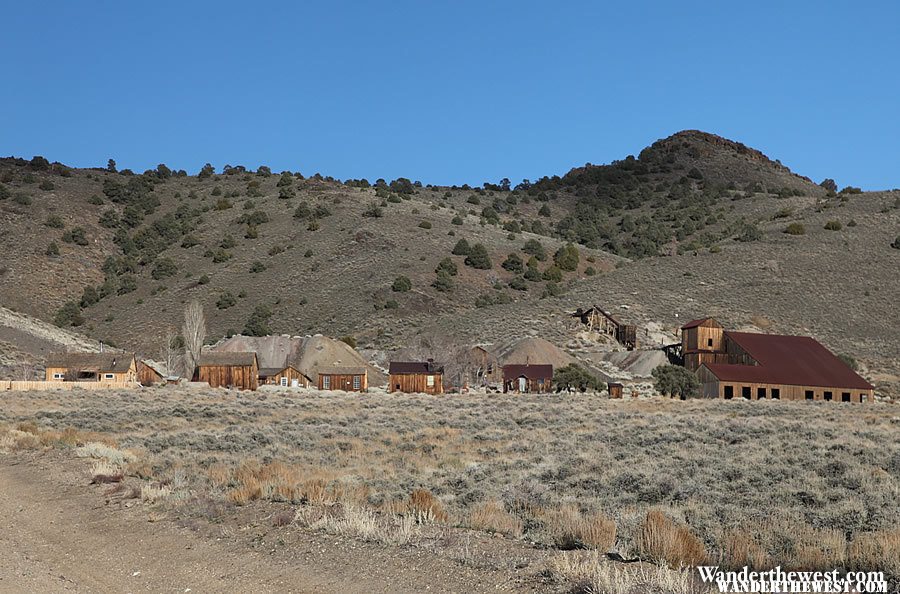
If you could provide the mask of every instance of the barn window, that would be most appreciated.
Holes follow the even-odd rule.
[[[433,375],[428,375],[426,378],[426,383],[427,387],[434,387],[435,383],[435,376]]]
[[[58,380],[63,380],[64,378],[64,374],[62,373],[54,373],[53,375],[53,379]]]
[[[811,390],[806,390],[805,393],[805,399],[808,400],[813,400],[814,398],[814,392]]]
[[[851,397],[849,392],[845,392],[843,393],[842,394],[842,402],[849,402],[851,401]]]
[[[327,390],[330,389],[330,376],[323,376],[322,381],[323,389]]]
[[[757,389],[757,399],[765,399],[766,397],[766,388],[762,387],[758,388]]]
[[[772,388],[771,393],[771,398],[774,399],[780,399],[780,389],[778,388]]]
[[[353,389],[358,391],[361,387],[361,380],[360,376],[356,375],[354,376],[353,377]]]
[[[833,396],[831,391],[825,391],[824,394],[824,400],[829,401],[831,401]]]
[[[710,347],[714,346],[713,345],[713,340],[712,338],[708,338],[707,342],[707,346]]]
[[[104,374],[104,379],[110,380],[115,378],[114,374],[111,373],[108,373]]]
[[[281,386],[286,387],[288,384],[288,378],[286,377],[281,377],[280,380],[280,384]]]
[[[751,399],[751,395],[752,391],[750,386],[743,386],[742,389],[742,397],[745,399]]]
[[[725,387],[724,385],[724,398],[727,399],[732,399],[734,395],[734,387],[730,385],[726,385]]]

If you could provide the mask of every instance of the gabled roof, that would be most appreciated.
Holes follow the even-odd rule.
[[[89,371],[100,373],[124,373],[129,370],[134,359],[134,353],[101,352],[103,353],[50,353],[46,360],[46,367],[53,368],[63,368],[71,370]]]
[[[762,383],[869,390],[875,388],[821,344],[812,337],[776,335],[726,331],[725,335],[737,344],[760,364],[752,365],[705,363],[706,368],[722,381],[737,381],[751,383]]]
[[[276,367],[260,368],[258,373],[259,377],[269,377],[280,374],[290,369],[308,379],[311,379],[291,365],[281,367]]]
[[[389,367],[389,373],[398,375],[409,374],[442,374],[444,371],[444,366],[441,364],[437,364],[432,361],[424,362],[390,362]]]
[[[165,378],[168,374],[166,374],[162,364],[148,359],[144,359],[140,361],[140,364],[147,368],[151,370],[157,375],[161,378]]]
[[[198,364],[200,366],[253,366],[257,361],[257,357],[255,352],[235,352],[210,351],[201,353]]]
[[[366,375],[367,371],[366,367],[344,367],[337,366],[333,367],[326,367],[318,370],[318,375]]]
[[[552,379],[553,371],[553,366],[548,364],[528,364],[524,365],[514,364],[503,366],[503,377],[505,382],[520,377],[525,377],[528,379],[543,379],[548,380]]]
[[[716,326],[721,327],[721,324],[713,318],[707,317],[690,321],[681,327],[682,330],[693,328],[703,325],[709,321],[713,322]]]

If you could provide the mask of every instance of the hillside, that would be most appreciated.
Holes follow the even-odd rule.
[[[566,328],[564,311],[596,302],[639,324],[671,328],[690,316],[713,313],[729,324],[812,334],[834,349],[853,354],[891,386],[900,370],[900,321],[892,296],[900,293],[895,272],[900,252],[889,246],[900,231],[900,193],[832,193],[752,148],[714,135],[688,130],[656,142],[634,157],[603,166],[591,165],[513,187],[505,181],[480,188],[423,186],[402,178],[392,181],[337,180],[235,166],[188,175],[162,166],[139,175],[103,169],[74,169],[42,159],[0,159],[0,305],[76,329],[85,335],[150,354],[159,352],[167,330],[180,328],[183,306],[194,298],[204,303],[211,341],[238,332],[355,337],[366,353],[379,353],[419,345],[426,350],[461,341],[488,341],[503,345],[526,336],[542,336],[572,351],[592,351]],[[461,238],[485,251],[471,256],[452,253]],[[782,232],[791,223],[804,226],[802,236]],[[824,230],[826,222],[840,221],[840,230]]]

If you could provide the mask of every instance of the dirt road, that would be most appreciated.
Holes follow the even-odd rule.
[[[490,572],[481,574],[438,560],[418,563],[415,558],[394,557],[382,559],[363,548],[308,540],[278,551],[268,542],[254,549],[241,541],[205,537],[169,521],[147,522],[148,514],[110,504],[99,487],[89,487],[78,461],[32,458],[27,460],[0,454],[0,592],[378,592],[421,591],[440,592],[521,590],[524,585]]]

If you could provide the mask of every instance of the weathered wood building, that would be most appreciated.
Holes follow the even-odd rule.
[[[194,381],[207,382],[212,387],[223,387],[244,390],[257,390],[259,381],[259,367],[256,352],[233,352],[209,351],[201,353],[197,368],[194,375]]]
[[[593,306],[587,309],[578,308],[571,316],[579,319],[581,323],[587,325],[590,330],[599,332],[613,337],[621,344],[629,350],[637,349],[637,326],[629,324],[624,324],[609,313],[597,306]]]
[[[275,385],[284,387],[301,388],[309,388],[313,380],[292,366],[289,365],[284,367],[264,368],[259,369],[259,385]]]
[[[368,375],[366,367],[347,367],[337,367],[323,368],[318,370],[317,385],[318,389],[323,391],[334,390],[338,390],[360,392],[364,392],[368,390]]]
[[[553,366],[548,364],[512,364],[503,366],[503,393],[550,393],[552,386]]]
[[[817,400],[851,402],[868,402],[874,400],[874,387],[816,340],[803,336],[789,336],[727,331],[715,320],[708,318],[691,322],[682,328],[682,343],[685,367],[696,371],[702,387],[702,395],[709,398],[761,400]]]
[[[430,359],[424,362],[391,362],[389,366],[389,391],[394,392],[437,394],[443,393],[443,384],[444,366],[436,364]]]
[[[620,399],[623,397],[623,392],[624,384],[617,382],[609,382],[608,385],[609,398]]]
[[[46,358],[46,381],[89,382],[95,382],[124,384],[136,383],[138,378],[136,361],[133,353],[99,352],[101,353],[52,353]]]
[[[139,383],[143,386],[147,387],[156,385],[165,384],[167,380],[167,375],[159,364],[149,360],[139,360],[137,363],[137,374]]]

